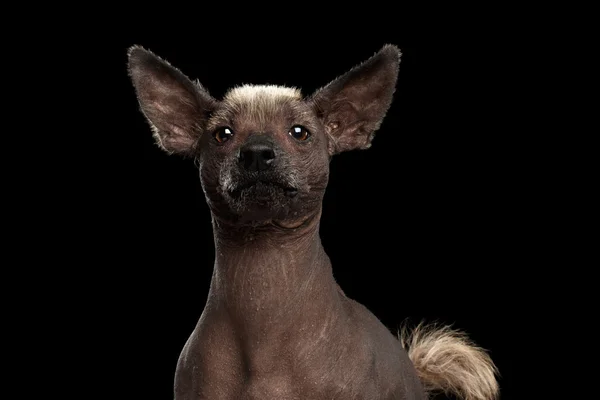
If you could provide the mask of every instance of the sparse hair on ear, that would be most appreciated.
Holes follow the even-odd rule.
[[[195,147],[202,132],[204,122],[215,105],[216,101],[202,85],[192,81],[180,71],[150,51],[136,45],[128,48],[128,72],[133,84],[140,107],[152,130],[157,143],[163,150],[170,154],[174,153],[185,156],[192,156],[195,151]]]
[[[401,56],[400,49],[393,45],[387,44],[371,57],[317,91],[311,96],[316,109],[324,124],[328,136],[330,156],[345,151],[359,149],[366,149],[370,147],[375,133],[379,128],[391,104],[396,86]]]

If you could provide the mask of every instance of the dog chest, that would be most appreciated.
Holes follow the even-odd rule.
[[[269,375],[250,379],[243,390],[244,394],[243,400],[254,400],[273,399],[292,400],[299,399],[302,398],[293,392],[291,377],[279,375]]]

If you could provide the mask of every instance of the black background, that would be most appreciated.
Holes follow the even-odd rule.
[[[375,53],[386,43],[397,44],[403,53],[395,100],[370,149],[338,155],[333,159],[321,227],[322,240],[333,264],[334,275],[346,294],[365,305],[393,331],[404,321],[438,321],[466,331],[477,344],[489,350],[501,373],[502,399],[514,398],[514,337],[525,334],[521,321],[524,305],[516,300],[526,260],[519,255],[527,243],[528,222],[523,220],[523,181],[517,178],[520,154],[513,146],[505,115],[511,111],[501,93],[510,77],[500,71],[498,32],[488,32],[485,17],[476,23],[456,10],[451,14],[437,9],[435,21],[428,12],[399,12],[392,16],[358,14],[350,19],[340,16],[296,17],[292,8],[286,17],[251,17],[237,12],[237,18],[199,16],[195,22],[136,17],[125,23],[108,22],[96,30],[95,50],[83,57],[94,61],[96,104],[83,114],[100,162],[89,169],[99,173],[88,193],[94,202],[85,213],[94,217],[91,226],[99,239],[88,253],[98,281],[106,286],[95,298],[108,355],[114,364],[111,381],[127,386],[136,398],[171,398],[176,359],[202,312],[209,286],[214,255],[210,218],[194,162],[165,154],[154,144],[151,132],[139,108],[126,69],[126,48],[137,43],[169,61],[192,79],[197,79],[217,98],[233,85],[245,83],[268,83],[301,87],[306,95]]]

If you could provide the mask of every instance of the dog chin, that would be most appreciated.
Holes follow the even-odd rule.
[[[248,184],[239,186],[228,192],[228,202],[235,213],[244,220],[257,222],[275,219],[286,218],[295,201],[298,193],[297,189],[275,182],[265,182],[259,181]]]

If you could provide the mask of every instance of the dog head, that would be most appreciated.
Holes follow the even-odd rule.
[[[372,57],[308,96],[303,96],[299,89],[272,85],[244,85],[229,90],[222,99],[216,99],[198,82],[194,82],[166,61],[137,45],[129,49],[129,71],[141,109],[151,127],[158,145],[166,152],[194,158],[198,161],[202,186],[213,215],[233,222],[254,224],[273,223],[288,227],[319,212],[329,175],[329,161],[334,154],[351,150],[369,148],[374,136],[390,106],[395,89],[400,59],[398,47],[386,45]]]

